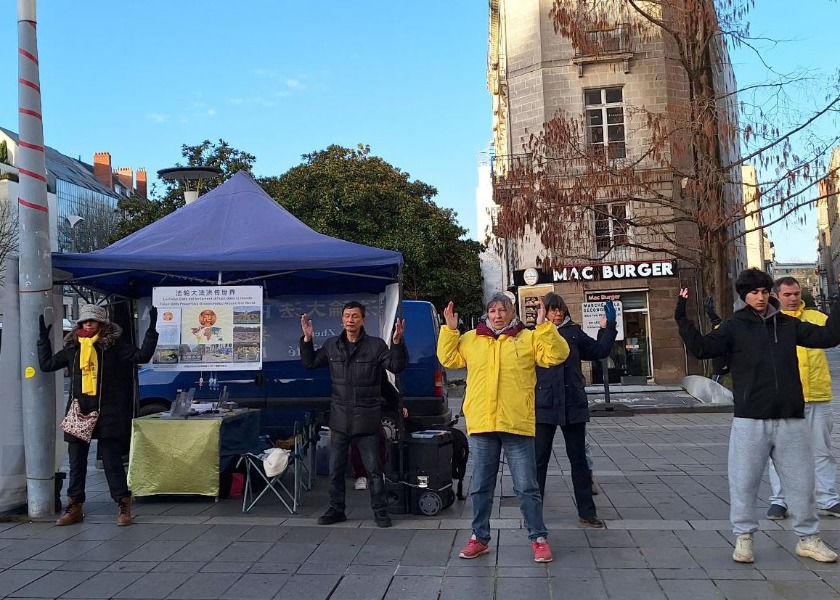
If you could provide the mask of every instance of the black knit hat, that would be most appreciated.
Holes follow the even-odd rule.
[[[744,300],[747,294],[753,290],[760,288],[765,288],[768,292],[773,289],[774,282],[770,275],[756,268],[751,268],[742,271],[739,275],[735,283],[735,288],[739,297]]]

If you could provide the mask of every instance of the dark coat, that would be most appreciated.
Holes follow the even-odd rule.
[[[580,360],[598,360],[608,356],[613,346],[617,333],[615,322],[607,322],[607,328],[599,329],[597,341],[588,336],[579,325],[568,319],[557,329],[568,344],[570,351],[569,357],[562,364],[548,368],[537,367],[536,406],[536,423],[564,426],[589,421],[589,410]]]
[[[63,348],[53,355],[50,339],[39,339],[37,346],[40,369],[46,373],[70,367],[70,393],[65,410],[66,414],[74,397],[79,399],[81,411],[85,414],[98,409],[100,414],[92,437],[96,439],[128,439],[134,411],[133,365],[148,362],[152,359],[158,338],[158,332],[151,330],[147,332],[140,350],[121,338],[122,328],[114,323],[102,324],[98,340],[94,345],[98,360],[97,396],[82,395],[82,381],[79,357],[80,347],[76,330],[65,335]],[[64,433],[65,441],[80,441],[75,437]]]
[[[719,327],[704,336],[684,314],[684,301],[675,314],[681,336],[688,351],[698,359],[712,358],[728,354],[734,390],[734,417],[764,419],[804,418],[804,401],[800,377],[796,347],[827,348],[840,344],[840,307],[836,304],[824,328],[778,312],[778,300],[771,298],[771,305],[763,316],[748,306],[740,309]]]
[[[349,435],[366,435],[377,434],[381,428],[381,405],[383,401],[382,382],[385,369],[397,374],[406,368],[407,357],[404,343],[395,344],[389,349],[385,341],[380,338],[367,335],[363,328],[358,340],[352,350],[348,349],[346,331],[339,336],[330,338],[315,352],[313,340],[305,343],[301,337],[300,345],[301,361],[304,367],[313,369],[329,365],[332,391],[329,423],[330,429]]]

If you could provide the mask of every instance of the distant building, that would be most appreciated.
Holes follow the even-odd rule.
[[[784,277],[794,277],[800,284],[803,294],[810,293],[815,302],[818,302],[820,294],[820,281],[817,263],[811,262],[787,263],[774,263],[774,271],[773,276],[775,280]]]
[[[823,292],[826,297],[836,296],[840,292],[840,145],[833,150],[827,175],[819,182],[819,198],[817,203],[818,221],[818,237],[819,271]]]
[[[493,198],[516,196],[516,188],[501,182],[504,173],[531,160],[523,151],[523,142],[559,113],[581,117],[580,142],[589,156],[603,157],[614,168],[634,163],[660,198],[684,198],[686,179],[681,174],[693,171],[693,160],[677,142],[669,142],[670,169],[650,159],[646,152],[652,132],[638,108],[659,112],[684,110],[691,92],[684,72],[674,66],[669,41],[655,28],[645,37],[626,20],[634,18],[631,12],[586,33],[587,44],[575,48],[570,40],[555,33],[549,13],[551,0],[490,0],[488,86],[492,101],[495,185]],[[616,344],[610,359],[610,381],[630,383],[679,383],[690,369],[700,370],[687,356],[673,321],[673,304],[681,286],[689,286],[697,295],[699,274],[693,266],[673,259],[670,253],[680,241],[697,239],[697,226],[680,219],[670,204],[619,193],[599,199],[597,207],[587,207],[569,226],[581,232],[572,251],[544,247],[536,234],[505,242],[499,255],[504,283],[517,291],[521,316],[527,323],[536,298],[551,290],[561,294],[569,306],[572,318],[581,323],[583,307],[611,298],[622,302],[624,335]],[[734,76],[726,49],[719,39],[713,39],[708,48],[715,61],[713,79],[718,98],[721,131],[738,120]],[[740,174],[737,169],[723,192],[725,201],[740,210],[742,204]],[[572,161],[556,167],[558,187],[572,188],[580,165]],[[747,262],[744,241],[732,246],[727,272],[730,278]],[[720,146],[725,162],[735,163],[739,149]],[[495,203],[479,206],[478,215],[494,215]],[[733,237],[744,231],[742,222],[732,228]],[[632,224],[645,221],[665,224],[656,227]],[[547,262],[560,267],[549,271],[542,268]]]
[[[773,275],[773,262],[775,258],[775,253],[773,245],[768,236],[763,224],[756,173],[754,167],[747,165],[741,167],[745,216],[744,221],[744,229],[745,233],[743,237],[746,256],[746,267],[739,265],[739,271],[745,268],[757,268],[765,271]]]
[[[50,222],[50,247],[53,252],[88,252],[104,247],[115,230],[119,218],[118,203],[120,199],[135,196],[147,198],[147,177],[145,169],[139,169],[135,174],[131,168],[123,167],[112,170],[110,153],[96,153],[92,165],[65,155],[46,145],[45,158],[47,177],[47,194]],[[17,214],[18,172],[16,161],[18,154],[18,134],[0,127],[0,146],[5,145],[5,155],[0,163],[0,201],[7,210],[2,213],[15,220]],[[71,302],[67,301],[64,311],[69,311]]]
[[[494,150],[492,144],[480,153],[478,167],[478,185],[476,189],[477,237],[479,242],[483,244],[493,244],[492,228],[495,215],[495,208],[493,204],[492,163],[494,156]],[[503,271],[503,266],[499,256],[492,248],[488,248],[480,254],[483,289],[483,298],[485,302],[496,292],[507,288]]]

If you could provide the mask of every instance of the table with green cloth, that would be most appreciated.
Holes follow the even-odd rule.
[[[137,418],[132,421],[132,433],[128,475],[129,488],[134,496],[146,496],[159,494],[219,496],[219,473],[238,455],[256,451],[259,441],[260,411],[256,409],[238,409],[228,412],[191,416],[187,418],[173,418],[164,413]]]

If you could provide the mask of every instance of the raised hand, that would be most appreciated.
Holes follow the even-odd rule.
[[[301,316],[301,326],[305,343],[312,340],[314,333],[314,329],[313,324],[311,320],[304,312]]]
[[[403,334],[405,327],[405,319],[397,319],[395,323],[394,328],[393,336],[392,340],[395,345],[401,343]]]
[[[704,309],[712,324],[717,325],[722,321],[721,317],[717,314],[715,309],[714,300],[710,295],[704,301]]]
[[[674,314],[675,320],[679,321],[680,320],[686,318],[686,308],[687,300],[689,295],[688,288],[681,288],[679,294],[676,305]]]
[[[39,315],[39,330],[40,338],[45,340],[49,340],[51,330],[53,326],[52,324],[48,325],[47,326],[43,315]]]
[[[537,311],[536,320],[536,325],[541,325],[546,319],[546,310],[543,298],[541,296],[539,299],[539,303]]]
[[[450,329],[457,330],[458,324],[458,313],[454,311],[454,302],[450,301],[445,308],[443,312],[446,324]]]
[[[609,300],[604,303],[604,314],[607,321],[615,322],[617,319],[617,313],[615,305],[612,300]]]
[[[156,331],[156,326],[158,318],[158,311],[156,307],[152,306],[149,311],[149,318],[150,320],[149,331]]]

